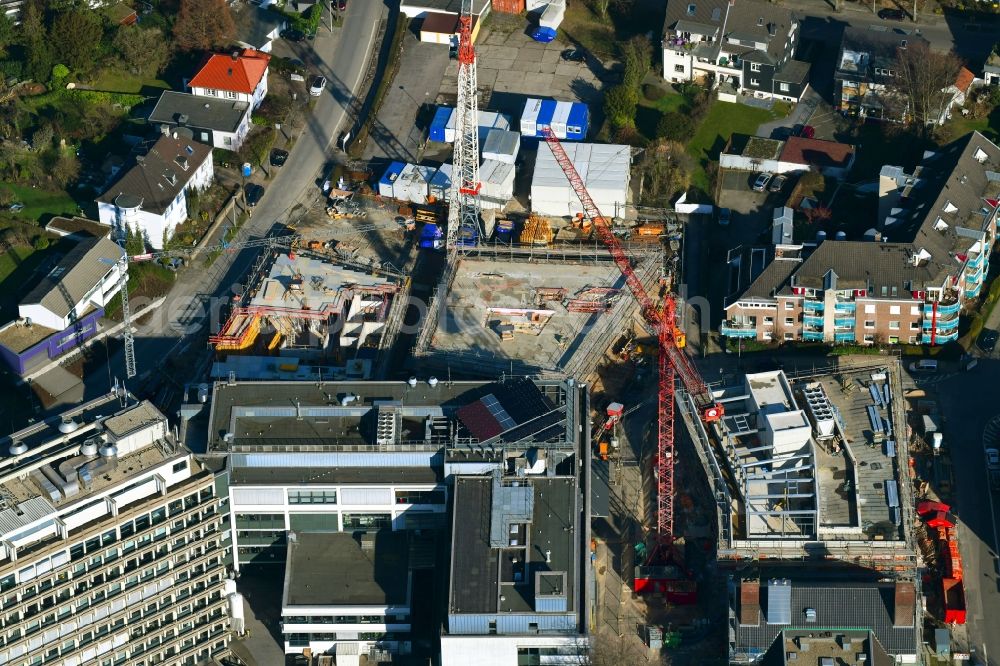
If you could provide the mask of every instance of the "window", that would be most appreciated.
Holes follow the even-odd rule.
[[[793,310],[794,308],[794,303],[790,301],[785,301],[784,305],[784,309],[787,310]]]
[[[766,325],[773,325],[774,321],[773,322],[773,317],[765,316],[762,322]]]
[[[894,315],[898,315],[901,314],[901,310],[900,306],[896,305],[892,305],[894,306],[890,306],[890,314]]]
[[[910,336],[909,338],[909,342],[910,344],[914,344],[917,343],[917,337],[915,336]]]
[[[675,73],[685,73],[685,66],[682,64],[678,64],[673,67],[675,68],[674,69]]]
[[[875,327],[875,321],[873,320],[865,320],[864,325],[865,329],[871,329]]]
[[[910,310],[910,314],[914,316],[919,316],[920,314],[920,307],[918,306],[911,306]]]
[[[786,317],[785,320],[785,325],[794,325],[795,323],[795,319],[790,317]]]
[[[911,322],[910,325],[910,330],[914,331],[916,330],[920,330],[920,323],[918,322]]]
[[[216,97],[217,95],[217,91],[213,89],[204,89],[204,95],[207,96]]]
[[[173,465],[172,472],[177,473],[184,471],[187,467],[187,461],[179,461]]]
[[[900,322],[898,321],[890,321],[889,324],[889,329],[892,330],[899,330],[900,328]]]
[[[400,490],[395,493],[396,504],[444,504],[445,498],[443,491],[432,491]]]
[[[864,307],[864,312],[870,314],[872,314],[876,312],[876,306],[873,304],[866,304]]]
[[[874,334],[865,334],[863,339],[865,343],[870,343],[874,342]]]
[[[779,83],[779,88],[781,92],[789,92],[790,88],[789,84],[785,83]]]
[[[750,85],[753,86],[759,86],[759,80],[755,78],[751,78],[750,81]]]
[[[696,4],[692,3],[687,5],[687,14],[690,16],[694,16],[696,12]]]
[[[761,64],[759,63],[754,62],[750,63],[750,71],[753,72],[760,72],[761,70]]]
[[[375,530],[391,527],[391,518],[390,514],[351,514],[345,513],[343,516],[343,525],[344,531],[357,530]]]
[[[783,338],[784,336],[784,340],[788,341],[790,340],[794,340],[795,338],[794,334],[790,332],[785,332]]]
[[[225,96],[229,99],[237,99],[237,93],[232,91],[227,91]]]
[[[337,504],[337,495],[336,490],[329,490],[304,491],[288,490],[288,500],[289,504]]]

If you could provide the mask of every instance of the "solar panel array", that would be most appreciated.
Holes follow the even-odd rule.
[[[789,579],[773,579],[767,583],[767,624],[780,625],[791,625],[791,587]]]
[[[492,394],[488,394],[480,400],[486,407],[490,413],[506,431],[518,424],[507,412],[499,402],[497,398]]]

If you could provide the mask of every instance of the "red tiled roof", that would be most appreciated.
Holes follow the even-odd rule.
[[[975,74],[966,67],[962,67],[956,79],[955,86],[957,89],[963,93],[967,93],[972,83],[975,78]]]
[[[270,58],[268,54],[250,49],[247,49],[235,57],[229,54],[213,54],[188,85],[192,87],[206,88],[252,94],[266,72]]]
[[[819,167],[846,167],[854,153],[854,146],[837,142],[799,137],[791,137],[786,141],[779,158],[780,161]]]

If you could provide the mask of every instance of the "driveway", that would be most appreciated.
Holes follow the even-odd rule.
[[[795,127],[810,124],[810,119],[822,101],[819,94],[810,86],[800,100],[786,117],[764,123],[757,128],[756,136],[778,139],[785,139],[789,137]]]
[[[314,52],[307,64],[311,70],[325,75],[329,82],[327,90],[316,101],[312,114],[306,121],[306,129],[296,142],[284,167],[277,169],[267,184],[267,193],[255,209],[253,216],[238,233],[237,241],[263,237],[274,224],[293,220],[301,208],[320,195],[316,182],[330,154],[331,147],[366,70],[377,30],[389,11],[383,2],[350,2],[344,24],[332,34],[322,27],[313,43]],[[145,377],[157,371],[166,357],[179,348],[202,343],[203,339],[197,336],[208,319],[206,309],[214,297],[215,311],[227,301],[260,249],[247,249],[221,255],[208,269],[201,257],[182,270],[162,307],[137,328],[135,346],[139,377],[128,383],[134,391]],[[87,398],[108,392],[107,374],[97,373],[85,378]],[[124,357],[120,352],[111,358],[111,370],[124,378]],[[133,309],[140,304],[132,300]]]

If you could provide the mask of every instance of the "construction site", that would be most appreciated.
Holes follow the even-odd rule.
[[[296,373],[300,362],[309,362],[326,369],[331,378],[369,378],[386,362],[386,354],[397,334],[405,309],[409,282],[396,272],[347,260],[317,244],[310,248],[299,248],[294,244],[288,251],[272,249],[262,253],[249,273],[242,293],[234,297],[227,320],[209,340],[219,357],[235,355],[252,358],[230,367],[237,375],[256,376],[255,366],[277,368]]]

